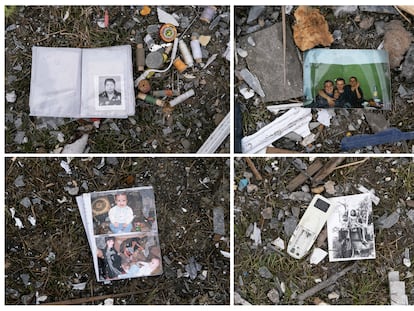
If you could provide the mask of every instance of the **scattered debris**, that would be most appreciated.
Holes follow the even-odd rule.
[[[313,296],[313,295],[322,290],[335,283],[340,278],[344,276],[349,272],[353,270],[357,267],[357,263],[355,263],[334,274],[325,280],[319,283],[315,286],[309,289],[305,292],[297,296],[297,300],[301,303],[302,302],[309,297]]]
[[[267,296],[272,303],[276,305],[277,304],[279,304],[280,300],[280,295],[278,291],[278,290],[273,288],[273,289],[270,290],[267,294]]]
[[[316,248],[314,248],[310,256],[310,264],[316,265],[320,263],[328,254],[327,252],[322,249],[318,247]]]
[[[281,250],[284,250],[285,249],[285,245],[284,240],[279,237],[275,240],[271,242],[273,243],[270,243],[275,246],[277,248]]]
[[[234,304],[237,305],[251,305],[251,303],[250,303],[246,300],[242,298],[240,294],[238,292],[234,292]]]
[[[264,152],[265,148],[273,142],[291,132],[294,132],[305,138],[310,132],[308,125],[312,117],[310,109],[302,108],[293,108],[264,127],[254,134],[242,138],[242,149],[243,153],[253,153]]]
[[[398,221],[400,216],[400,214],[398,211],[394,211],[393,213],[381,221],[379,219],[379,224],[380,228],[384,229],[388,229],[395,225]]]
[[[217,234],[224,236],[225,234],[224,212],[224,209],[221,207],[217,207],[213,209],[213,217],[214,233]]]
[[[80,138],[74,142],[65,146],[64,147],[61,153],[66,154],[77,154],[84,153],[86,149],[86,146],[88,141],[89,135],[87,134],[83,134],[81,138]]]
[[[254,223],[253,231],[250,236],[250,239],[254,241],[254,246],[257,246],[261,244],[262,243],[261,238],[261,230],[258,228],[256,223]]]
[[[6,93],[6,101],[9,103],[14,103],[16,101],[17,97],[17,96],[14,90],[12,92]]]
[[[397,271],[390,271],[388,274],[389,285],[390,291],[390,304],[393,305],[408,305],[408,298],[406,294],[405,293],[405,282],[399,280],[399,272]]]

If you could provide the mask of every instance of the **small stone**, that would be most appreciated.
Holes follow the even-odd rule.
[[[275,304],[279,304],[280,300],[280,296],[278,291],[275,289],[270,290],[267,294],[267,296],[271,302]]]
[[[31,201],[28,197],[24,197],[20,202],[20,204],[27,208],[28,208],[32,205]]]
[[[248,184],[246,189],[248,194],[249,193],[250,193],[254,192],[258,190],[258,186],[253,184]]]
[[[312,195],[309,193],[303,192],[299,192],[299,191],[297,192],[292,192],[289,197],[289,199],[296,201],[310,202],[312,199]]]
[[[20,175],[15,179],[14,184],[16,187],[21,187],[25,186],[24,178],[23,175]]]
[[[8,103],[14,103],[16,101],[17,97],[17,96],[14,90],[12,92],[6,93],[6,99]]]
[[[339,299],[340,295],[339,294],[335,292],[332,292],[328,294],[328,299],[332,300],[336,300]]]
[[[315,194],[319,194],[323,192],[325,189],[323,185],[321,186],[319,186],[311,189],[311,192]]]
[[[261,211],[261,214],[264,219],[271,219],[272,217],[272,208],[270,207],[268,208],[266,208]]]
[[[325,190],[328,194],[333,195],[335,194],[335,182],[332,181],[328,181],[324,184]]]
[[[380,227],[384,229],[388,229],[390,228],[398,222],[399,218],[399,213],[395,211],[391,215],[387,217],[383,220],[380,223]]]
[[[248,56],[248,52],[245,50],[241,48],[237,48],[237,53],[240,57],[245,58]]]
[[[273,274],[269,271],[267,267],[263,266],[259,268],[258,271],[261,277],[264,278],[270,279],[273,278]]]
[[[367,30],[373,26],[375,20],[373,16],[368,16],[370,17],[367,17],[363,19],[362,20],[359,24],[360,28],[366,30]]]

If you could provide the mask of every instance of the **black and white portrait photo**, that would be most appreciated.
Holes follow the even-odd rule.
[[[330,198],[334,208],[334,210],[327,222],[329,257],[329,261],[341,261],[350,260],[371,259],[375,259],[375,247],[374,232],[372,212],[372,202],[369,192],[363,194],[351,195],[342,197]]]
[[[122,105],[122,77],[119,75],[115,76],[101,76],[97,77],[98,79],[98,91],[99,97],[98,104],[99,108],[107,107],[120,106]]]

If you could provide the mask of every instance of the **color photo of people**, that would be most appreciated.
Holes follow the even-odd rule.
[[[305,52],[304,69],[304,107],[311,108],[357,108],[391,110],[391,98],[390,75],[388,60],[388,55],[386,51],[372,50],[341,50],[319,49],[313,49]]]

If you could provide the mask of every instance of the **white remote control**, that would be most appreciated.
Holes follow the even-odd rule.
[[[320,195],[315,195],[301,219],[289,241],[287,249],[288,254],[297,259],[301,259],[310,249],[330,215],[332,210],[330,201],[326,198]]]

